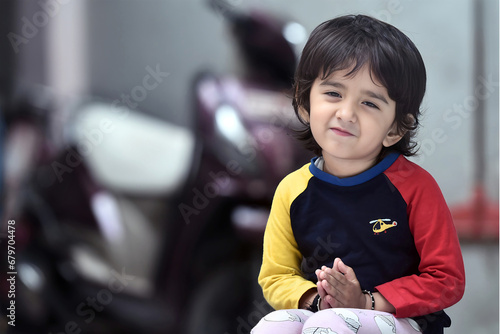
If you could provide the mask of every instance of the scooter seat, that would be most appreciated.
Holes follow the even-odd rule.
[[[194,155],[195,147],[195,136],[191,131],[185,128],[124,107],[101,102],[93,102],[85,105],[79,110],[71,127],[70,135],[80,154],[84,159],[96,181],[107,188],[130,194],[139,194],[160,195],[173,193],[184,184],[188,176]]]

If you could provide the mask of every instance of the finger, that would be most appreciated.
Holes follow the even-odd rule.
[[[324,278],[321,277],[322,270],[320,269],[316,269],[315,273],[319,282],[320,281]]]
[[[332,269],[329,273],[323,272],[321,276],[325,276],[323,280],[321,281],[322,287],[335,301],[332,300],[330,304],[334,307],[339,307],[343,305],[352,298],[349,297],[352,295],[353,291],[357,291],[361,292],[359,287],[359,283],[356,283],[354,287],[352,282],[348,281],[341,273],[337,272]]]
[[[347,284],[348,282],[352,282],[356,283],[358,282],[357,278],[353,269],[345,264],[341,259],[337,258],[336,258],[334,262],[334,268],[332,268],[343,276],[340,276],[332,274],[333,277],[337,278],[338,282],[342,284]]]
[[[328,294],[325,298],[325,301],[327,305],[329,305],[330,308],[336,308],[341,307],[344,305],[341,303],[336,299],[329,295]]]
[[[342,285],[338,284],[330,284],[330,282],[326,279],[320,282],[320,283],[322,287],[328,295],[329,295],[335,299],[342,299],[343,297]]]
[[[325,298],[322,298],[320,308],[321,306],[321,310],[335,307],[339,307],[336,303],[334,298],[329,295],[326,295]]]
[[[325,271],[328,270],[332,270],[329,268],[324,268],[327,270],[320,270],[316,272],[318,279],[318,280],[322,281],[323,280],[328,279],[328,275],[330,275]]]
[[[332,290],[336,292],[331,294],[329,293],[323,298],[322,296],[322,298],[326,303],[329,307],[334,308],[338,307],[342,307],[345,305],[342,301],[344,297],[341,294],[338,290]],[[326,292],[327,287],[323,286],[323,288]],[[326,284],[322,283],[322,285]]]
[[[359,286],[355,287],[347,285],[345,286],[341,285],[333,286],[329,284],[327,280],[322,280],[324,281],[320,282],[322,289],[324,289],[327,294],[324,298],[327,302],[332,308],[341,307],[358,307],[360,298],[363,295],[360,290]]]
[[[353,269],[350,267],[344,264],[343,261],[339,260],[338,263],[338,267],[340,272],[344,274],[346,279],[352,282],[354,281],[357,282],[357,278]]]
[[[320,282],[318,280],[317,285],[317,291],[321,298],[320,308],[321,310],[329,308],[333,307],[332,306],[328,301],[328,298],[329,296],[325,290]],[[331,296],[329,299],[332,299]]]
[[[333,269],[328,268],[327,270],[324,270],[322,274],[320,274],[323,280],[327,280],[330,284],[334,286],[347,284],[348,281],[344,275],[344,274]]]
[[[338,266],[341,272],[333,272],[332,277],[334,277],[338,283],[331,281],[329,282],[338,289],[341,290],[343,295],[348,295],[357,294],[360,289],[360,284],[354,271],[352,268],[344,264],[343,261],[339,261]]]
[[[338,267],[339,261],[341,261],[341,259],[339,258],[335,258],[334,261],[332,268],[337,271],[340,271]]]
[[[317,282],[317,287],[318,293],[322,299],[326,299],[325,298],[327,295],[327,293],[323,287],[320,281]]]

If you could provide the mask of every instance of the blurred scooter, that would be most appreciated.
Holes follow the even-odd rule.
[[[16,326],[8,326],[12,333],[72,332],[93,333],[165,332],[176,327],[176,310],[158,294],[158,265],[164,249],[173,243],[177,217],[173,206],[191,177],[190,173],[197,152],[195,136],[188,130],[156,119],[150,116],[105,102],[92,100],[79,103],[65,127],[66,132],[64,149],[58,149],[51,145],[46,128],[39,122],[16,120],[10,125],[6,145],[6,159],[11,160],[17,156],[23,157],[17,165],[30,172],[24,179],[11,185],[13,168],[7,168],[9,196],[6,217],[16,220]],[[18,151],[20,143],[24,143],[24,150]]]
[[[288,132],[294,121],[290,101],[284,93],[289,86],[295,66],[295,54],[282,32],[285,25],[263,14],[242,14],[226,8],[223,13],[243,51],[251,76],[241,77],[202,73],[194,80],[195,112],[198,119],[195,129],[184,128],[103,100],[86,100],[76,105],[66,125],[64,149],[45,149],[51,145],[42,140],[32,140],[32,152],[45,152],[27,160],[29,174],[14,199],[18,239],[17,268],[16,327],[9,327],[12,333],[138,333],[248,333],[253,325],[271,309],[264,300],[256,281],[261,259],[261,240],[274,190],[283,176],[308,160],[308,155],[299,150]],[[225,4],[218,1],[211,4],[220,10]],[[47,132],[33,125],[32,133]]]
[[[288,37],[298,43],[305,34],[299,24],[284,22],[260,12],[240,13],[226,1],[211,1],[212,8],[226,20],[244,60],[244,75],[221,75],[210,73],[201,73],[194,83],[202,140],[204,146],[201,169],[210,173],[200,173],[202,188],[194,189],[186,203],[192,205],[184,208],[184,219],[195,219],[212,210],[219,224],[198,222],[188,225],[185,245],[195,245],[196,275],[190,286],[197,286],[185,314],[186,333],[247,333],[272,308],[265,302],[260,288],[257,284],[257,277],[261,262],[262,238],[275,188],[284,175],[308,161],[310,154],[298,147],[289,130],[296,125],[289,95],[297,58]],[[194,240],[198,235],[204,236],[200,245]],[[176,271],[188,279],[181,271]],[[184,250],[181,254],[191,253]],[[202,276],[202,282],[196,282]]]
[[[226,203],[233,201],[225,210],[232,229],[223,235],[228,240],[219,244],[220,252],[239,254],[231,258],[226,257],[204,266],[200,263],[202,273],[218,267],[198,288],[186,315],[187,333],[249,333],[252,327],[272,309],[265,301],[257,281],[262,255],[262,238],[276,186],[285,175],[308,161],[311,155],[296,143],[290,130],[297,125],[289,96],[296,64],[296,57],[292,42],[299,43],[306,37],[304,28],[295,22],[285,22],[261,12],[241,13],[225,1],[215,0],[210,2],[215,11],[223,16],[227,22],[244,60],[244,75],[219,76],[203,72],[195,82],[196,94],[205,151],[208,155],[201,160],[207,164],[203,169],[229,176],[225,185],[223,181],[218,182],[220,198]],[[238,239],[234,248],[229,247]]]

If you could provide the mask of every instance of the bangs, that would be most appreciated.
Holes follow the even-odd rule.
[[[391,65],[389,60],[374,39],[368,37],[365,31],[355,31],[345,29],[348,31],[338,31],[323,38],[324,43],[320,43],[311,55],[314,60],[309,68],[311,70],[305,75],[311,79],[319,78],[323,81],[337,71],[346,70],[350,70],[344,77],[353,77],[365,64],[369,67],[371,79],[375,84],[384,86],[388,91],[390,97],[395,101],[398,94],[394,92],[395,86],[391,79],[391,75],[395,72],[394,69],[390,69]]]

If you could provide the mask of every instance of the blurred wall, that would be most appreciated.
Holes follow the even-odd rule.
[[[190,126],[193,117],[190,90],[193,76],[201,70],[208,69],[216,73],[236,71],[238,63],[234,45],[226,28],[223,16],[209,9],[205,1],[109,0],[105,1],[63,1],[48,21],[27,43],[19,44],[14,57],[19,64],[18,81],[24,84],[40,83],[57,88],[65,94],[90,94],[132,105],[137,109],[156,114],[177,124]],[[253,8],[270,11],[285,18],[295,20],[304,25],[308,33],[319,23],[336,16],[349,13],[361,13],[371,15],[395,25],[413,40],[421,52],[427,67],[428,81],[427,92],[423,105],[424,112],[418,138],[421,144],[420,155],[414,159],[435,176],[450,204],[468,202],[474,183],[473,119],[477,89],[487,89],[488,95],[484,100],[486,119],[483,131],[486,138],[486,154],[487,160],[485,176],[488,194],[495,201],[498,197],[498,2],[493,0],[479,0],[483,4],[485,48],[484,73],[473,73],[473,64],[475,58],[473,0],[420,1],[408,0],[344,1],[318,0],[313,2],[273,0],[230,0],[231,8],[238,10]],[[26,28],[24,19],[31,21],[41,9],[40,3],[24,0],[15,2],[24,9],[13,19],[18,31]],[[160,73],[161,81],[157,87],[141,95],[133,88],[141,85],[149,69]],[[51,40],[50,36],[57,36],[56,41]]]
[[[66,102],[76,97],[88,95],[109,99],[158,116],[180,125],[190,126],[193,120],[190,90],[194,75],[205,68],[217,73],[233,73],[239,70],[234,44],[228,34],[223,16],[210,10],[203,0],[138,0],[45,1],[17,0],[8,2],[19,9],[10,18],[12,27],[3,21],[4,31],[17,34],[21,39],[7,40],[1,55],[10,68],[2,67],[3,85],[11,79],[15,81],[14,88],[30,91],[41,85],[54,92],[57,104],[53,121],[55,131],[59,131],[66,115]],[[414,158],[437,179],[449,204],[469,203],[475,182],[474,177],[475,156],[473,125],[478,99],[483,101],[486,118],[482,131],[486,139],[485,151],[486,157],[485,183],[489,198],[498,203],[498,143],[498,101],[498,39],[498,0],[481,0],[483,17],[481,24],[484,34],[484,70],[474,73],[474,63],[477,52],[474,36],[474,0],[372,0],[320,0],[312,1],[286,0],[227,0],[235,11],[253,8],[269,11],[304,25],[308,33],[320,23],[333,17],[349,13],[361,13],[371,15],[395,25],[413,40],[421,52],[427,67],[428,85],[423,107],[424,112],[418,137],[421,144],[420,155]],[[477,286],[490,289],[484,282],[491,284],[498,295],[498,268],[489,263],[468,267],[468,276]],[[158,84],[145,90],[143,79],[153,71],[157,74]],[[468,253],[466,260],[477,264],[474,256],[486,258],[492,253],[489,247],[485,252]],[[498,311],[498,303],[486,306]],[[482,297],[490,297],[489,293],[481,290]],[[478,300],[475,290],[470,300]],[[498,318],[488,322],[498,325]],[[478,306],[466,304],[470,309]],[[477,273],[484,274],[479,280]],[[458,332],[460,326],[452,328]]]
[[[88,3],[88,35],[89,93],[107,96],[113,99],[123,99],[123,94],[130,95],[135,85],[142,85],[143,77],[148,74],[147,67],[159,72],[162,79],[157,88],[151,90],[143,101],[141,96],[134,102],[138,109],[159,115],[175,123],[182,125],[192,122],[191,86],[194,75],[201,70],[224,71],[231,62],[231,45],[228,43],[223,19],[215,13],[202,1],[162,1],[154,0],[145,2],[141,1],[92,1]]]

